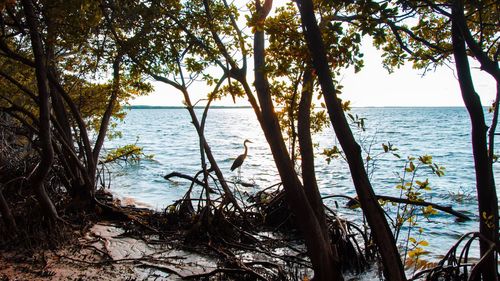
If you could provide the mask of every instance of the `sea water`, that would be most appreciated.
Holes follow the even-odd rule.
[[[353,125],[353,131],[364,152],[364,158],[371,157],[369,171],[375,194],[399,196],[401,191],[395,187],[399,184],[408,156],[432,155],[432,161],[446,168],[444,177],[437,177],[428,169],[420,168],[415,179],[422,181],[429,179],[431,189],[422,194],[424,200],[451,207],[471,217],[473,221],[459,222],[451,215],[441,212],[427,219],[420,217],[417,228],[422,227],[423,232],[420,238],[430,243],[426,248],[430,257],[439,258],[464,234],[478,229],[478,215],[470,130],[470,122],[466,109],[459,107],[440,108],[354,108],[351,113],[365,120],[365,131]],[[144,160],[134,164],[115,165],[111,167],[112,192],[120,198],[130,198],[147,205],[152,209],[161,210],[183,196],[190,185],[189,181],[179,178],[168,181],[162,177],[175,171],[192,176],[201,169],[198,137],[185,108],[164,108],[159,109],[131,109],[124,120],[116,129],[122,132],[123,137],[107,141],[104,152],[119,146],[134,143],[143,148],[144,153],[154,155],[153,160]],[[217,108],[209,110],[205,131],[205,136],[219,165],[227,180],[236,180],[239,171],[230,171],[231,164],[238,155],[244,153],[243,140],[250,139],[248,154],[241,168],[241,180],[256,185],[241,189],[248,193],[256,192],[280,181],[270,150],[252,109],[248,108]],[[321,196],[340,195],[356,196],[347,164],[341,157],[328,162],[321,152],[338,144],[332,128],[328,128],[313,136],[316,151],[315,166]],[[336,208],[340,215],[360,221],[360,211],[344,208],[345,200],[337,198],[325,200],[326,204]],[[392,143],[397,149],[400,159],[389,153],[384,153],[382,144]],[[202,109],[196,111],[201,119]],[[412,236],[418,236],[418,232],[414,229]],[[488,121],[492,117],[486,113]],[[495,171],[497,182],[499,173]],[[409,174],[405,179],[410,180]]]

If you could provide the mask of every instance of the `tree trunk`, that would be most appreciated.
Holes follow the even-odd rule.
[[[37,166],[34,173],[30,178],[30,182],[34,189],[38,200],[43,210],[49,218],[54,220],[58,218],[56,208],[45,190],[44,183],[53,163],[54,155],[52,144],[50,120],[50,97],[48,87],[46,59],[44,55],[43,46],[39,31],[39,26],[31,0],[22,0],[22,3],[26,17],[27,22],[30,33],[32,48],[35,61],[35,72],[37,81],[37,85],[39,97],[39,133],[41,152],[41,161]]]
[[[458,78],[463,99],[471,120],[471,125],[472,145],[476,176],[476,183],[480,221],[479,229],[481,234],[489,240],[498,244],[498,213],[497,196],[494,184],[492,168],[488,155],[487,144],[487,127],[485,123],[483,108],[479,97],[475,91],[470,71],[464,39],[456,22],[452,20],[452,33],[453,49]],[[481,269],[481,272],[483,280],[498,280],[496,260],[496,253],[487,257]],[[480,241],[480,250],[482,257],[489,248],[487,241]],[[456,13],[457,10],[456,5],[451,13]]]
[[[59,81],[59,76],[56,70],[56,62],[54,44],[57,39],[56,33],[52,19],[52,12],[53,8],[48,7],[45,9],[43,9],[44,20],[47,26],[47,37],[46,42],[45,49],[47,61],[46,63],[47,71],[48,72]],[[61,127],[62,131],[61,135],[69,145],[73,146],[71,127],[66,109],[65,110],[64,104],[56,88],[53,83],[49,83],[49,87],[52,106],[55,116],[58,122]]]
[[[187,89],[183,88],[182,91],[187,107],[189,113],[193,124],[197,132],[198,136],[200,140],[200,146],[204,146],[203,147],[204,152],[208,159],[211,166],[210,169],[214,170],[217,177],[225,194],[225,196],[234,206],[238,210],[243,213],[242,209],[238,204],[225,179],[222,172],[219,167],[216,160],[206,139],[205,138],[203,130],[197,117],[190,99]],[[204,162],[204,159],[201,160]]]
[[[303,234],[308,251],[314,270],[314,280],[343,280],[342,274],[339,266],[335,263],[332,248],[328,238],[324,236],[325,231],[321,227],[320,223],[306,196],[296,173],[285,144],[271,98],[270,89],[265,70],[264,31],[258,30],[254,36],[255,86],[262,113],[260,123],[267,141],[270,146],[272,154],[285,189],[286,196],[290,209],[297,219],[298,225]],[[262,7],[257,0],[257,14],[263,21],[269,12],[272,1],[266,1]]]
[[[75,159],[70,154],[75,153],[71,124],[62,98],[57,88],[53,83],[49,83],[49,89],[52,109],[54,113],[53,122],[60,135],[55,135],[54,138],[59,138],[59,142],[64,142],[68,145],[62,145],[62,151],[58,157],[62,161],[65,172],[70,180],[65,185],[71,197],[74,197],[78,190],[74,190],[82,186],[81,173],[77,165],[74,164]],[[54,77],[58,82],[60,79],[56,69],[56,61],[54,45],[53,43],[57,40],[57,37],[52,18],[54,8],[49,6],[49,7],[43,9],[44,22],[46,23],[47,27],[46,44],[45,49],[47,60],[47,69],[48,75]]]
[[[302,178],[305,192],[309,202],[315,213],[324,232],[325,237],[328,237],[328,232],[323,203],[317,184],[317,180],[315,174],[314,157],[313,144],[311,136],[310,126],[311,102],[312,102],[314,77],[311,68],[308,68],[304,73],[302,90],[300,104],[299,102],[297,131],[301,157],[301,162]]]
[[[495,100],[493,104],[494,109],[492,121],[488,133],[488,155],[490,163],[490,165],[492,165],[494,161],[494,147],[495,149],[494,143],[496,130],[498,123],[500,100],[500,81],[496,83],[497,87],[497,91]]]
[[[341,102],[337,97],[337,93],[333,83],[321,34],[315,16],[312,0],[303,0],[297,2],[300,12],[304,31],[309,49],[313,59],[313,64],[316,70],[323,93],[330,118],[336,134],[341,145],[345,153],[359,200],[370,227],[375,239],[375,242],[381,255],[385,274],[387,279],[392,281],[401,280],[406,280],[406,278],[400,256],[393,236],[383,212],[376,198],[367,175],[361,155],[361,150],[354,138],[342,109]]]
[[[87,168],[87,172],[90,182],[85,185],[80,187],[77,200],[81,201],[83,208],[89,207],[92,208],[95,202],[96,179],[97,167],[101,150],[105,140],[113,110],[120,91],[120,66],[122,62],[122,54],[119,52],[114,59],[113,64],[113,72],[112,89],[107,106],[101,120],[97,137],[92,152],[92,161],[88,161]]]
[[[91,174],[89,172],[92,168],[89,167],[96,167],[94,161],[93,150],[91,146],[89,137],[85,122],[77,106],[73,101],[70,96],[61,85],[56,77],[49,71],[47,76],[51,86],[53,86],[69,108],[73,119],[76,123],[79,131],[79,139],[76,140],[79,150],[79,155],[83,156],[83,160],[73,157],[72,165],[74,170],[76,171],[76,180],[74,183],[75,187],[71,189],[75,192],[71,194],[73,198],[83,196],[79,193],[85,193],[85,189],[89,187],[93,188],[95,184],[94,178],[90,178]],[[66,153],[72,153],[77,151],[71,151],[73,144],[72,142],[71,147],[66,147]],[[81,163],[76,161],[82,161],[86,167],[84,168]],[[79,170],[75,170],[77,166]]]

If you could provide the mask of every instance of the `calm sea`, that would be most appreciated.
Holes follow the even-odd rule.
[[[373,188],[377,194],[399,196],[399,191],[395,187],[398,183],[398,176],[403,174],[406,156],[432,155],[434,162],[446,168],[445,176],[439,178],[431,174],[428,169],[419,169],[416,179],[423,181],[428,178],[432,189],[424,194],[425,200],[444,205],[451,205],[474,219],[470,222],[457,222],[453,216],[443,213],[433,216],[430,221],[421,218],[418,225],[424,229],[422,237],[431,243],[427,248],[435,258],[445,253],[463,233],[477,230],[478,221],[475,191],[475,178],[471,148],[469,118],[465,108],[354,108],[353,113],[365,119],[366,131],[353,129],[362,146],[375,160],[375,167],[371,168]],[[135,164],[112,167],[112,190],[118,197],[134,199],[147,205],[151,208],[159,210],[182,197],[190,184],[185,180],[166,181],[162,176],[175,171],[193,176],[200,168],[200,156],[198,139],[186,109],[171,109],[132,109],[117,129],[124,133],[122,138],[108,141],[105,146],[107,150],[122,145],[136,143],[143,148],[146,154],[154,154],[153,160],[145,160]],[[228,180],[234,179],[238,174],[229,170],[234,158],[243,152],[243,140],[250,139],[248,156],[241,169],[241,176],[244,181],[253,183],[257,186],[243,191],[254,192],[279,182],[270,151],[252,110],[248,108],[210,109],[206,127],[206,137],[221,168]],[[312,137],[317,146],[316,168],[321,194],[325,196],[339,194],[354,196],[355,192],[346,163],[340,159],[334,159],[329,164],[320,152],[337,144],[332,128]],[[350,210],[342,207],[346,202],[336,198],[339,206],[338,212],[347,217],[359,220],[359,210]],[[382,143],[389,143],[397,147],[402,160],[383,153]],[[326,203],[335,206],[331,198]],[[495,171],[497,182],[499,173]]]

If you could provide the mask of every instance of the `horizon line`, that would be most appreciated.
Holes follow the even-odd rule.
[[[465,105],[389,105],[387,106],[351,106],[351,108],[465,108]],[[135,109],[183,109],[187,107],[183,105],[125,105],[124,108]],[[251,109],[251,106],[237,106],[215,105],[210,107],[214,109]],[[205,108],[205,105],[198,105],[193,108]],[[486,109],[488,106],[483,105]],[[321,108],[320,106],[315,108]]]

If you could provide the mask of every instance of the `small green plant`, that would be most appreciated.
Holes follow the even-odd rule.
[[[483,212],[481,218],[488,227],[489,228],[493,229],[495,226],[493,219],[494,221],[494,216],[492,214],[488,214],[485,212]]]
[[[389,221],[393,228],[395,240],[399,242],[399,246],[403,256],[404,264],[409,267],[414,267],[415,270],[429,265],[422,257],[430,253],[424,249],[430,244],[427,240],[423,239],[424,229],[419,226],[419,222],[422,218],[428,220],[438,212],[430,205],[425,204],[426,193],[432,189],[428,176],[433,175],[440,177],[445,174],[445,167],[439,165],[433,162],[432,156],[426,154],[416,157],[409,156],[405,159],[403,168],[401,173],[396,173],[398,181],[395,187],[399,192],[399,197],[394,197],[395,201],[388,197],[379,199],[380,204],[385,208]],[[370,178],[376,169],[376,160],[385,155],[390,155],[398,159],[402,159],[398,148],[390,142],[382,143],[382,151],[373,149],[375,139],[374,136],[368,144],[362,140],[361,147],[363,152],[366,170]],[[328,163],[336,159],[341,159],[345,160],[345,156],[342,150],[336,144],[332,148],[324,149],[323,153]],[[362,133],[365,129],[365,119],[349,113],[348,117],[352,124],[358,128]],[[418,232],[414,230],[418,228]],[[419,234],[415,237],[415,233]],[[360,206],[356,204],[355,207]]]
[[[399,183],[394,187],[400,191],[399,198],[404,199],[401,203],[393,203],[392,206],[396,206],[395,218],[391,219],[396,241],[401,240],[400,246],[404,251],[404,263],[409,258],[416,269],[422,256],[429,253],[422,248],[430,244],[425,240],[418,240],[412,236],[413,230],[418,226],[418,236],[422,236],[424,230],[419,226],[418,222],[421,217],[428,219],[438,212],[431,206],[417,206],[412,202],[424,202],[425,193],[431,190],[431,186],[428,177],[424,180],[416,178],[421,177],[424,173],[428,175],[430,173],[440,177],[444,175],[445,168],[433,162],[431,155],[424,155],[417,157],[407,157],[402,174],[397,173]],[[389,146],[383,145],[384,151],[389,152],[392,150],[385,148]],[[406,232],[403,238],[400,237],[404,227]],[[388,204],[385,204],[388,208],[392,207]]]
[[[347,115],[349,122],[354,125],[359,129],[363,131],[363,132],[366,131],[365,124],[365,120],[367,119],[363,117],[359,117],[358,114],[353,114],[348,112]],[[349,109],[351,108],[347,107],[349,111]]]
[[[144,154],[142,147],[137,146],[137,144],[130,144],[119,147],[108,152],[106,156],[99,162],[104,164],[108,163],[122,161],[126,163],[136,163],[143,159],[151,159],[155,156],[152,154],[148,155]]]
[[[340,158],[345,160],[344,154],[343,153],[336,144],[331,148],[326,148],[324,149],[322,154],[325,156],[325,160],[326,160],[329,165],[333,159],[337,159]]]
[[[430,252],[424,249],[429,246],[429,242],[426,240],[421,238],[424,231],[423,228],[419,228],[417,237],[408,237],[406,248],[405,257],[405,265],[408,267],[413,267],[415,271],[419,269],[427,267],[430,264],[422,258]]]
[[[425,247],[429,246],[429,242],[423,239],[421,239],[417,240],[417,239],[413,237],[409,237],[408,240],[409,243],[407,251],[409,257],[415,260],[418,260],[420,256],[427,254],[428,252],[421,247]],[[420,234],[422,234],[424,229],[420,228],[419,229]]]

